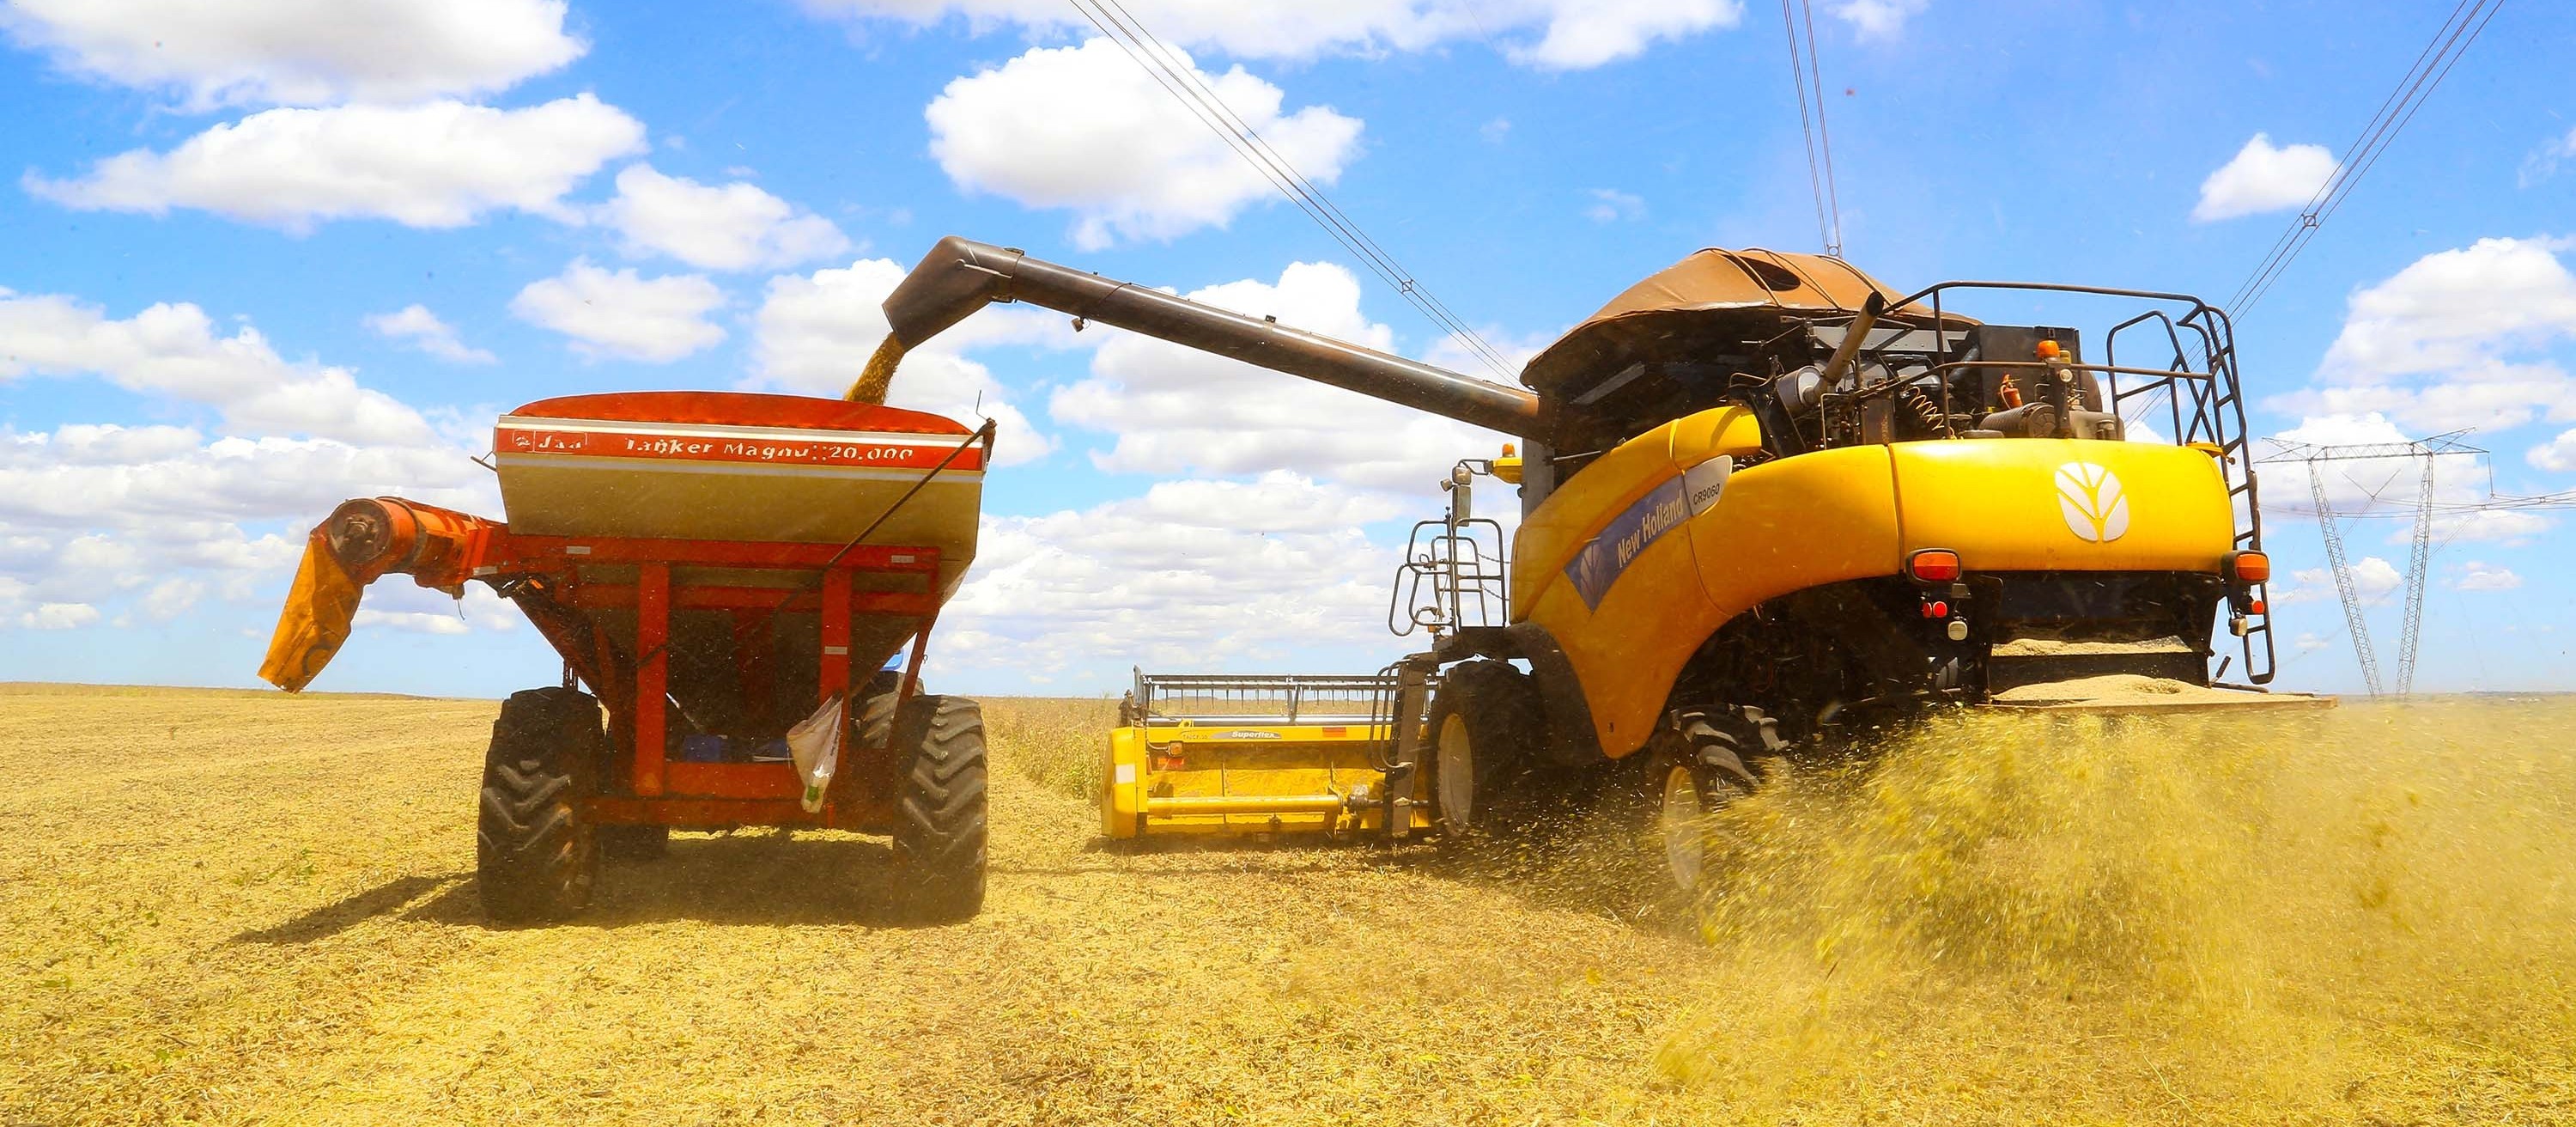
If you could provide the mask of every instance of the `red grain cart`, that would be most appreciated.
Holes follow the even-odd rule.
[[[493,446],[507,523],[393,497],[346,501],[315,530],[261,675],[291,692],[307,685],[346,638],[364,585],[395,572],[452,595],[479,580],[516,605],[564,659],[562,684],[515,693],[503,706],[485,761],[478,826],[478,881],[486,913],[498,922],[562,918],[587,904],[601,855],[658,856],[671,830],[797,825],[891,835],[901,907],[918,920],[961,920],[980,909],[985,882],[985,747],[976,702],[921,693],[918,673],[934,620],[971,561],[992,425],[973,430],[938,416],[862,403],[747,393],[648,392],[568,397],[531,404],[500,418]]]

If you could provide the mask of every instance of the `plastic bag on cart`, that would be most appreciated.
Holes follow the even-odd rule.
[[[836,694],[807,718],[788,731],[786,739],[795,766],[804,783],[801,803],[804,810],[811,813],[820,811],[828,785],[836,769],[844,725],[844,696]]]

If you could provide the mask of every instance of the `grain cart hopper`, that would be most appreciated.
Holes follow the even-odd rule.
[[[2273,667],[2259,524],[2229,323],[2224,312],[2186,295],[2067,285],[1952,282],[1901,295],[1835,257],[1704,249],[1635,285],[1532,359],[1511,388],[956,237],[941,241],[885,301],[893,357],[993,302],[1024,301],[1515,435],[1524,451],[1488,466],[1521,492],[1502,622],[1450,624],[1430,650],[1398,664],[1392,716],[1429,718],[1391,726],[1386,756],[1390,808],[1430,803],[1443,829],[1511,829],[1559,796],[1625,796],[1677,882],[1697,880],[1702,809],[1757,782],[1767,760],[1800,748],[1847,746],[1855,734],[1940,703],[2078,702],[2105,677],[2205,693],[2230,662],[2251,685],[2234,699],[2264,702]],[[1980,323],[1955,310],[1978,297],[1995,304],[2117,310],[2095,328]]]
[[[347,637],[363,586],[392,573],[453,595],[479,580],[515,604],[564,660],[562,684],[513,694],[497,718],[482,780],[477,875],[486,912],[499,921],[562,917],[587,903],[600,852],[658,855],[672,827],[804,826],[891,835],[901,906],[922,919],[960,919],[980,908],[985,874],[985,751],[975,702],[921,693],[918,675],[932,625],[975,554],[981,482],[994,431],[870,403],[746,393],[641,392],[545,399],[501,417],[493,441],[505,522],[390,497],[346,501],[314,530],[262,676],[293,692],[307,685]],[[814,755],[836,747],[836,764],[817,773]]]

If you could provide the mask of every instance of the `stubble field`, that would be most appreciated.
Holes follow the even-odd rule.
[[[0,1123],[1348,1123],[2565,1123],[2576,1116],[2576,708],[2554,700],[2434,702],[2301,718],[2112,724],[1950,717],[1901,739],[1873,772],[1802,773],[1726,814],[1726,887],[1697,911],[1639,903],[1600,829],[1544,849],[1212,848],[1123,853],[1101,847],[1082,791],[1107,702],[995,701],[993,895],[980,918],[949,928],[900,927],[879,909],[883,844],[837,833],[681,835],[665,860],[609,868],[593,910],[573,924],[512,930],[482,924],[471,885],[473,791],[494,701],[0,685]]]

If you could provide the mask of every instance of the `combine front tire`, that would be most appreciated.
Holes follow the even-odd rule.
[[[487,918],[497,923],[513,923],[557,919],[579,912],[589,900],[598,862],[597,833],[580,808],[580,800],[595,792],[604,746],[598,703],[578,690],[556,687],[517,692],[506,701],[495,724],[483,774],[477,837],[478,887]]]
[[[1442,677],[1432,705],[1429,729],[1431,778],[1441,824],[1450,833],[1521,833],[1535,827],[1553,797],[1539,748],[1546,720],[1528,675],[1501,661],[1476,658],[1453,667]]]
[[[1708,713],[1681,713],[1657,737],[1648,761],[1643,800],[1653,822],[1653,844],[1660,846],[1661,868],[1674,891],[1694,896],[1708,887],[1714,843],[1712,818],[1720,809],[1749,794],[1758,783],[1758,762],[1783,750],[1775,722],[1756,708],[1737,708]]]
[[[894,753],[908,758],[900,783],[897,820],[893,836],[895,892],[907,915],[918,922],[943,923],[966,920],[980,911],[986,887],[986,754],[984,730],[978,703],[964,698],[924,695],[908,700],[894,718]]]

